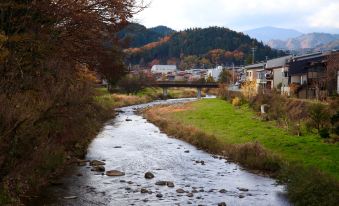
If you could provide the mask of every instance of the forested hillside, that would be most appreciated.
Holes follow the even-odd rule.
[[[183,60],[186,58],[199,60],[195,66],[212,65],[220,64],[229,65],[233,63],[236,64],[252,63],[252,48],[255,47],[255,61],[261,61],[266,59],[280,56],[284,54],[282,51],[275,50],[254,39],[252,39],[248,36],[225,28],[215,27],[211,27],[203,29],[197,28],[174,33],[157,43],[152,43],[141,47],[125,50],[127,54],[127,63],[145,65],[155,63],[163,63],[161,64],[171,63],[184,64]]]
[[[118,37],[125,48],[136,47],[140,47],[145,45],[149,43],[158,41],[165,36],[174,33],[175,31],[169,28],[164,26],[160,26],[148,29],[144,26],[136,23],[131,23],[128,25],[118,33]]]

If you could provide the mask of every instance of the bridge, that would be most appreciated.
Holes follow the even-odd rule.
[[[152,86],[159,87],[163,88],[163,96],[166,97],[168,96],[168,88],[173,87],[180,87],[193,88],[197,88],[197,98],[201,98],[201,89],[204,88],[218,88],[218,83],[210,83],[192,82],[166,81],[158,81],[153,84],[152,85]]]

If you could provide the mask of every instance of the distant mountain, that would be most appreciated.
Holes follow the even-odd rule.
[[[118,37],[124,48],[129,48],[140,47],[152,42],[158,41],[167,35],[169,35],[175,32],[175,31],[169,28],[164,26],[160,26],[148,29],[144,26],[136,23],[131,23],[128,25],[118,33]]]
[[[333,42],[339,40],[339,36],[338,34],[318,33],[312,33],[308,34],[305,34],[295,38],[291,38],[285,41],[279,40],[271,40],[267,42],[267,46],[268,45],[273,48],[277,49],[288,50],[299,50],[312,49],[319,48],[319,49],[323,48],[329,50],[333,49],[337,46],[335,45],[339,42]]]
[[[197,56],[200,58],[209,58],[213,64],[217,61],[218,64],[244,64],[244,61],[251,62],[252,55],[251,48],[256,46],[255,60],[258,61],[265,60],[266,57],[271,58],[283,55],[283,52],[272,49],[264,44],[241,33],[236,32],[226,28],[216,27],[211,27],[203,29],[197,28],[174,33],[156,42],[153,42],[141,47],[127,49],[124,51],[128,54],[127,62],[133,64],[146,64],[155,60],[158,62],[165,64],[170,60],[172,62],[176,61],[177,62],[183,59],[183,57],[190,56]],[[222,55],[219,55],[221,51]]]
[[[321,45],[315,48],[314,50],[320,51],[329,50],[339,50],[339,39],[336,40],[331,42],[330,43]]]
[[[290,38],[294,38],[299,36],[303,34],[303,33],[300,32],[292,29],[288,29],[273,27],[260,27],[262,28],[251,29],[253,30],[249,30],[242,32],[253,38],[255,38],[260,41],[266,42],[273,39],[282,40],[286,40]]]

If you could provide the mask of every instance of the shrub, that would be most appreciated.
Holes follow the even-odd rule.
[[[320,104],[322,103],[318,103],[316,104],[312,104],[309,108],[309,116],[314,126],[318,131],[318,133],[320,133],[320,129],[324,127],[328,122],[330,118],[330,115],[325,106],[326,105]]]
[[[241,102],[242,103],[240,98],[238,97],[236,97],[232,99],[232,105],[235,106],[241,106]]]
[[[330,136],[329,129],[327,128],[323,128],[319,130],[319,133],[320,137],[326,139],[324,138],[329,138]]]
[[[339,111],[337,111],[337,113],[331,117],[331,124],[333,129],[333,133],[337,135],[339,135]]]

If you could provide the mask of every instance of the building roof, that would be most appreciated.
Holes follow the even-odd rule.
[[[316,53],[308,54],[297,56],[292,57],[288,63],[289,65],[289,74],[292,75],[304,74],[308,72],[308,70],[316,65],[321,65],[325,62],[327,57],[330,53],[326,52],[318,52]]]
[[[157,70],[161,69],[159,70],[166,69],[164,70],[168,69],[172,69],[176,70],[177,66],[176,68],[176,65],[154,65],[153,64],[152,69],[159,69]]]
[[[267,61],[266,65],[266,69],[270,69],[283,67],[287,62],[291,57],[292,59],[292,55],[288,55],[290,56],[286,56],[278,58],[272,59]]]
[[[264,67],[266,63],[264,62],[260,62],[262,63],[259,63],[248,65],[244,67],[246,70],[257,69],[259,69],[264,68]]]

